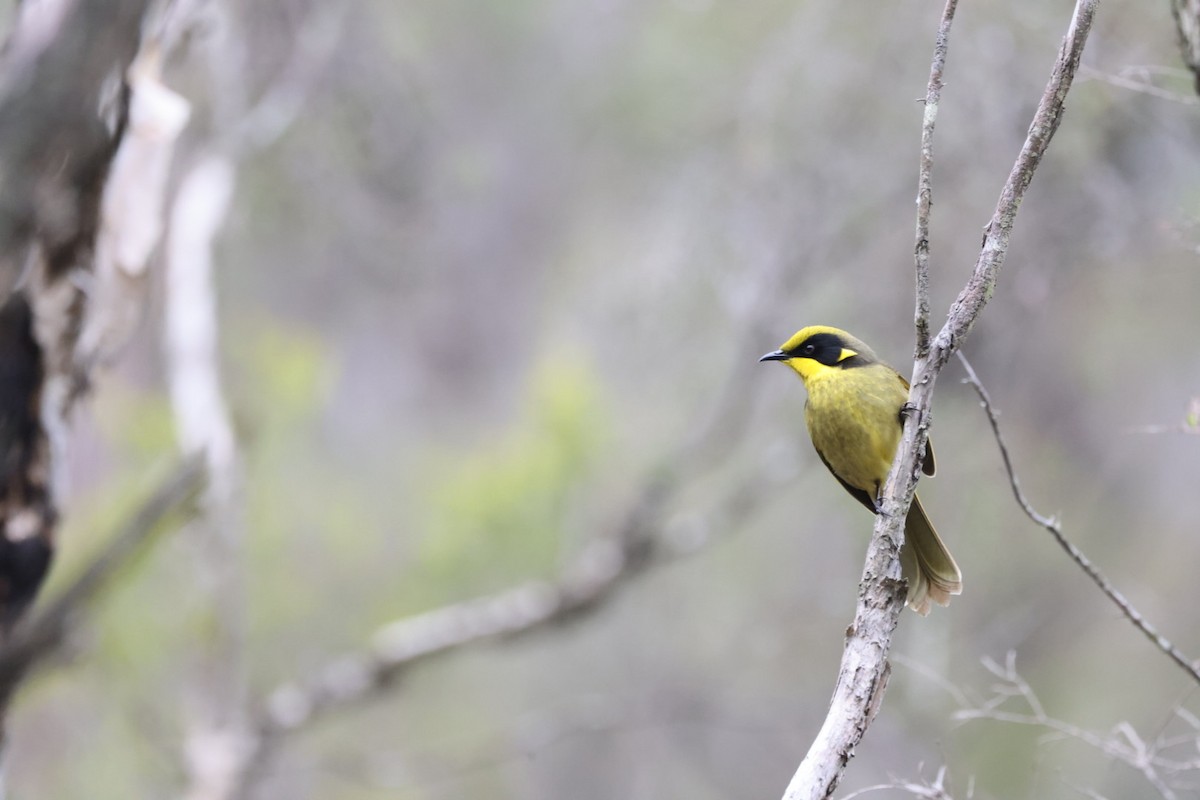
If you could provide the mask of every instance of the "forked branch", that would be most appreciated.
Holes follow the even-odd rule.
[[[900,576],[899,551],[903,543],[903,523],[912,500],[927,436],[932,393],[938,374],[972,328],[991,295],[1008,248],[1010,236],[1019,205],[1062,118],[1065,98],[1074,78],[1099,0],[1077,0],[1070,24],[1023,145],[1002,190],[971,277],[951,307],[948,320],[930,344],[929,354],[916,357],[903,438],[881,497],[882,513],[877,517],[860,587],[855,619],[848,631],[838,680],[825,722],[783,796],[787,800],[827,798],[835,790],[853,753],[880,707],[890,671],[888,657],[893,633],[904,602],[905,586]],[[918,299],[916,325],[918,332],[928,327],[928,314]],[[936,55],[931,75],[940,77]],[[939,52],[944,59],[944,41],[939,41]]]

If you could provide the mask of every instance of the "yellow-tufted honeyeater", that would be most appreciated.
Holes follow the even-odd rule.
[[[877,498],[889,471],[903,432],[902,409],[907,401],[909,384],[900,374],[883,362],[863,342],[844,331],[823,325],[802,328],[778,349],[761,357],[759,361],[782,361],[801,377],[809,395],[805,407],[806,424],[814,446],[824,464],[855,499],[877,514]],[[928,519],[918,499],[914,496],[906,521],[901,560],[903,575],[907,582],[906,604],[922,615],[928,615],[932,601],[944,606],[963,589],[960,569]],[[928,444],[923,465],[924,474],[933,476],[935,465],[932,445]]]

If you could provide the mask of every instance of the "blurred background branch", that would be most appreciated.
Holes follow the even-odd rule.
[[[1114,86],[1146,94],[1150,96],[1186,105],[1200,105],[1200,97],[1194,94],[1187,94],[1157,85],[1162,79],[1178,81],[1181,75],[1188,75],[1183,70],[1146,65],[1131,65],[1122,69],[1116,73],[1108,73],[1081,64],[1080,74],[1082,78],[1102,81]]]
[[[244,85],[250,51],[232,10],[223,2],[210,2],[167,19],[183,30],[208,24],[220,31],[201,46],[209,71],[208,95],[215,111],[204,148],[184,172],[171,203],[168,243],[165,252],[165,359],[178,439],[184,452],[202,454],[212,477],[202,502],[203,513],[193,526],[196,574],[211,620],[210,635],[200,642],[188,700],[189,727],[183,745],[188,782],[184,795],[190,800],[224,800],[241,796],[245,761],[258,749],[248,709],[247,612],[243,469],[241,455],[220,374],[219,320],[214,284],[214,248],[231,211],[241,162],[273,144],[294,123],[312,86],[338,44],[346,3],[338,2],[317,6],[302,24],[286,65],[251,105]],[[166,31],[163,38],[183,40],[182,33]]]
[[[203,463],[193,458],[176,467],[113,534],[108,537],[108,542],[70,582],[14,628],[0,649],[0,707],[7,707],[13,694],[33,666],[53,653],[72,631],[72,627],[100,592],[108,588],[114,577],[149,547],[155,537],[178,525],[178,515],[192,513],[190,505],[204,486],[206,475]]]
[[[1193,792],[1196,786],[1192,782],[1200,771],[1200,758],[1196,758],[1196,747],[1200,740],[1200,728],[1194,715],[1178,707],[1172,713],[1172,720],[1180,724],[1181,732],[1167,730],[1168,725],[1151,741],[1144,740],[1129,722],[1120,722],[1108,733],[1098,733],[1050,716],[1032,688],[1016,669],[1016,654],[1010,650],[1003,665],[985,657],[983,664],[1000,682],[993,685],[991,696],[972,706],[961,708],[954,716],[958,721],[987,720],[1043,728],[1055,739],[1073,739],[1097,750],[1107,758],[1124,764],[1139,773],[1158,795],[1166,800],[1177,800],[1179,791]],[[1023,710],[1012,710],[1010,701],[1016,701]]]
[[[955,800],[945,786],[946,768],[941,766],[932,781],[893,780],[887,783],[866,787],[844,796],[843,800],[852,800],[882,791],[902,792],[907,796],[922,798],[926,800]],[[969,798],[973,795],[969,790],[965,797]]]

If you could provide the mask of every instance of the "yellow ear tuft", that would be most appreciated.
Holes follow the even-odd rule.
[[[859,353],[851,349],[843,348],[840,353],[838,359],[838,363],[854,357],[859,355]]]

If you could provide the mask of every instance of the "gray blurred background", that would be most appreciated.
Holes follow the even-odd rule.
[[[386,694],[290,740],[261,786],[263,798],[564,800],[778,798],[825,715],[872,521],[825,471],[803,433],[803,387],[786,369],[754,362],[806,323],[849,328],[906,374],[912,357],[912,250],[921,106],[941,3],[748,0],[363,0],[348,4],[337,48],[318,73],[301,115],[278,142],[243,163],[232,218],[217,248],[226,378],[246,454],[250,681],[256,693],[310,673],[393,619],[557,573],[590,538],[613,530],[646,483],[706,423],[715,425],[666,524],[712,537],[699,554],[652,570],[594,614],[514,644],[479,647],[420,667]],[[1198,656],[1200,437],[1138,432],[1137,427],[1179,424],[1200,388],[1199,117],[1186,78],[1155,75],[1189,103],[1118,87],[1102,76],[1179,63],[1166,2],[1103,6],[1062,126],[1024,204],[997,292],[964,349],[993,395],[1026,492],[1184,652]],[[1143,639],[1014,503],[986,420],[953,362],[939,384],[933,416],[940,471],[919,492],[965,573],[965,594],[926,619],[904,612],[886,704],[851,765],[839,796],[897,778],[930,778],[945,764],[954,798],[1153,797],[1156,790],[1135,770],[1088,745],[996,720],[956,721],[962,703],[988,698],[996,679],[980,662],[1009,654],[1051,717],[1105,735],[1124,722],[1146,739],[1188,728],[1173,710],[1200,711],[1195,684]],[[13,713],[9,784],[15,797],[121,799],[171,796],[178,783],[189,646],[209,624],[189,574],[190,542],[175,536],[144,558],[104,602],[72,655],[29,687]],[[964,282],[1057,50],[1071,2],[963,2],[953,31],[935,147],[932,278],[935,325]],[[173,441],[154,314],[79,418],[60,567],[81,559],[133,499]],[[249,2],[196,48],[245,43],[244,93],[257,96],[289,59],[314,3]],[[184,149],[201,147],[221,114],[203,59],[180,57],[167,81],[198,104]],[[744,517],[729,506],[745,483],[767,486]]]

